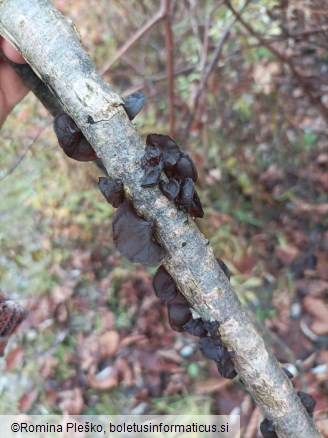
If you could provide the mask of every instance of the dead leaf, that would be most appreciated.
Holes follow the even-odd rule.
[[[327,438],[328,436],[328,416],[327,411],[324,417],[324,415],[323,415],[318,418],[315,414],[314,418],[316,423],[316,425],[318,428],[318,429],[322,435],[322,436]]]
[[[259,179],[261,183],[263,183],[267,188],[271,190],[276,185],[282,181],[284,180],[285,176],[282,170],[277,168],[277,166],[273,164],[269,166],[269,167],[266,171],[262,173]]]
[[[133,334],[125,337],[121,342],[120,346],[123,348],[129,347],[129,346],[141,341],[143,341],[147,338],[143,335],[139,334]]]
[[[67,281],[63,284],[59,286],[54,287],[51,291],[49,295],[49,297],[53,306],[51,307],[55,307],[62,303],[63,303],[69,299],[73,295],[74,289],[77,283],[76,279],[73,281]]]
[[[124,383],[125,386],[130,386],[135,385],[135,381],[132,369],[127,360],[122,358],[118,358],[115,363],[115,367],[118,371],[119,380]]]
[[[58,359],[52,356],[47,355],[42,357],[41,356],[39,363],[39,372],[41,376],[45,379],[49,378],[58,364]]]
[[[317,204],[313,204],[307,203],[304,201],[300,199],[295,198],[293,199],[294,209],[292,212],[295,216],[296,215],[307,213],[322,215],[324,215],[328,214],[328,203]]]
[[[107,357],[111,357],[115,355],[119,347],[119,342],[120,338],[118,333],[115,331],[109,331],[104,333],[100,336],[98,340],[99,350],[99,355],[103,358]]]
[[[209,378],[209,379],[202,381],[197,382],[194,386],[194,393],[199,394],[206,394],[214,392],[219,391],[225,387],[231,385],[232,381],[227,379],[215,378]]]
[[[171,349],[172,350],[162,350],[158,351],[158,356],[164,359],[175,363],[180,365],[183,361],[183,359],[175,350]]]
[[[21,363],[25,353],[25,350],[21,347],[17,347],[12,350],[7,354],[5,359],[6,361],[6,371],[10,371],[18,367]]]
[[[76,415],[80,415],[84,407],[84,402],[81,388],[75,388],[71,390],[62,391],[58,393],[59,402],[58,405],[63,414]]]
[[[299,250],[295,247],[289,245],[287,246],[277,246],[275,249],[275,254],[280,262],[285,266],[289,266],[297,257],[299,253]]]
[[[25,412],[30,410],[33,404],[36,400],[38,396],[38,392],[36,389],[32,389],[24,394],[20,399],[19,402],[19,407],[21,412]]]
[[[311,326],[311,330],[318,335],[324,335],[328,334],[328,308],[324,301],[318,298],[308,295],[303,300],[304,310],[312,316],[314,320]]]
[[[260,89],[263,93],[268,94],[272,91],[274,86],[274,82],[273,77],[278,75],[281,71],[281,67],[279,63],[275,62],[259,61],[253,65],[253,76],[254,80]]]
[[[319,252],[317,253],[316,254],[316,262],[317,260],[316,266],[316,270],[318,275],[321,279],[328,280],[328,255],[327,253]]]
[[[233,260],[233,264],[236,268],[240,274],[245,274],[243,275],[251,274],[254,268],[255,268],[258,263],[258,259],[255,255],[251,254],[248,254],[238,260]]]
[[[328,163],[328,154],[326,153],[322,153],[320,154],[319,154],[316,160],[317,163],[321,165],[327,165]]]
[[[233,223],[233,221],[232,217],[224,213],[214,212],[216,211],[211,211],[208,218],[208,225],[212,228],[217,229],[223,225],[223,224],[232,223]]]
[[[109,331],[101,334],[97,333],[93,333],[87,337],[83,339],[79,347],[79,352],[81,367],[84,371],[88,371],[93,374],[96,372],[98,363],[105,358],[112,357],[117,351],[119,347],[119,336],[117,332],[113,331]]]
[[[90,386],[91,387],[95,389],[100,389],[104,390],[104,389],[108,390],[114,388],[118,385],[118,374],[116,370],[111,366],[104,368],[103,370],[96,374],[91,374],[91,373],[87,375],[87,379]]]
[[[216,168],[212,169],[211,168],[206,176],[205,174],[205,183],[209,186],[219,183],[222,181],[222,173],[220,169]]]
[[[319,280],[315,280],[301,279],[303,280],[298,280],[296,283],[296,291],[302,295],[310,295],[314,297],[324,297],[327,295],[328,291],[328,282]]]

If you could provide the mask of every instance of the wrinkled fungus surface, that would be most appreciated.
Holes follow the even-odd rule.
[[[158,184],[161,191],[168,199],[174,201],[179,209],[183,210],[195,217],[203,217],[204,213],[202,207],[199,197],[195,189],[195,182],[197,181],[198,175],[195,165],[188,154],[182,152],[179,147],[169,136],[157,134],[151,134],[147,136],[145,153],[141,161],[141,166],[144,171],[144,176],[141,182],[141,187],[152,187]],[[168,182],[161,180],[160,178],[163,171],[168,179]]]
[[[54,130],[58,140],[59,145],[67,156],[77,161],[87,162],[88,161],[93,161],[97,159],[97,155],[91,145],[86,139],[72,118],[67,114],[63,113],[56,116],[54,120]]]
[[[155,274],[153,278],[153,286],[156,296],[163,301],[171,301],[175,299],[178,293],[178,290],[173,279],[164,267],[165,266],[160,266]]]
[[[115,246],[120,253],[129,260],[135,262],[142,263],[146,265],[150,265],[160,263],[163,259],[165,255],[165,251],[153,241],[153,224],[150,222],[138,216],[132,206],[125,200],[119,207],[113,220],[113,238]]]
[[[114,180],[106,177],[99,177],[98,186],[103,195],[109,204],[111,204],[114,208],[118,208],[121,203],[122,203],[124,198],[124,194],[123,185],[121,181],[117,179]]]
[[[141,91],[137,91],[127,97],[124,101],[124,105],[123,106],[130,120],[133,120],[139,112],[140,112],[144,105],[146,100],[145,96]]]

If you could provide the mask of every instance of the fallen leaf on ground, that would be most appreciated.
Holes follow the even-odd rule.
[[[328,334],[328,308],[324,301],[318,298],[310,296],[306,296],[303,301],[304,310],[312,316],[314,320],[311,326],[311,330],[318,335],[324,335]]]
[[[33,404],[36,400],[38,396],[38,392],[36,389],[32,389],[24,394],[20,399],[19,402],[19,407],[21,412],[25,412],[30,410]]]
[[[58,405],[63,414],[76,415],[80,415],[84,407],[84,402],[81,388],[75,388],[71,390],[62,391],[58,393],[59,402]]]
[[[21,347],[17,347],[10,351],[6,356],[6,371],[10,371],[16,368],[20,365],[22,360],[24,356],[25,350]]]
[[[206,380],[200,381],[195,383],[194,388],[194,392],[197,394],[205,394],[214,392],[219,391],[223,388],[227,386],[231,385],[232,381],[230,380],[218,378],[211,378]]]
[[[111,366],[104,368],[103,370],[96,374],[88,374],[87,379],[89,384],[91,388],[104,390],[104,389],[108,390],[113,388],[117,386],[118,384],[118,374],[116,370]]]
[[[276,256],[283,265],[286,266],[290,265],[297,257],[299,253],[298,249],[290,245],[286,246],[277,246],[275,249],[275,254]]]

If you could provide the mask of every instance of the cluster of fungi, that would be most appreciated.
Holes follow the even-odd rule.
[[[169,200],[173,200],[176,204],[178,208],[183,210],[192,216],[202,218],[204,214],[200,200],[195,188],[195,183],[199,177],[195,166],[189,155],[181,151],[179,147],[168,135],[149,134],[146,139],[146,151],[141,162],[141,166],[144,170],[144,176],[141,182],[141,186],[145,188],[154,186],[158,184],[161,191]],[[159,179],[163,171],[169,180],[168,182]]]
[[[181,151],[179,147],[168,135],[151,134],[147,136],[145,153],[141,160],[141,166],[144,171],[144,175],[141,181],[141,187],[146,188],[158,185],[164,196],[175,203],[178,209],[182,210],[193,217],[202,218],[204,214],[200,200],[195,188],[195,184],[198,176],[196,168],[189,155]],[[235,353],[229,351],[223,346],[219,333],[219,322],[205,321],[198,317],[194,317],[189,304],[177,287],[173,279],[162,264],[158,269],[153,279],[153,286],[156,296],[167,304],[168,317],[169,323],[173,330],[180,332],[186,332],[199,338],[199,348],[203,355],[216,363],[219,372],[224,378],[231,379],[237,375],[232,359]],[[138,215],[129,201],[124,198],[124,188],[121,181],[100,176],[98,186],[108,203],[117,209],[112,223],[114,244],[118,251],[130,261],[149,265],[161,263],[165,256],[165,252],[154,240],[154,224],[144,219]],[[59,143],[66,155],[78,161],[93,161],[97,159],[95,151],[70,116],[64,113],[55,117],[54,128]],[[134,119],[141,109],[145,100],[143,93],[137,91],[126,99],[123,106],[130,120]],[[264,438],[277,438],[272,422],[265,418],[261,424],[261,432]],[[298,394],[308,413],[312,415],[315,403],[314,399],[309,395],[300,391]],[[230,281],[230,273],[223,260],[217,259],[218,264]],[[293,377],[289,371],[285,370],[289,378]],[[164,172],[166,180],[160,179]],[[92,119],[88,118],[89,123],[94,123]]]
[[[175,202],[177,208],[184,211],[193,217],[201,218],[204,214],[200,200],[195,188],[195,184],[198,176],[196,168],[189,155],[181,151],[179,147],[168,135],[151,134],[147,136],[145,153],[141,160],[141,166],[144,171],[144,175],[141,181],[141,187],[146,188],[158,185],[164,196]],[[154,227],[153,223],[140,217],[136,212],[131,204],[124,196],[124,187],[120,180],[100,176],[98,186],[108,203],[117,209],[112,225],[113,231],[113,239],[116,249],[130,261],[149,265],[161,263],[165,256],[165,252],[154,240]],[[233,354],[224,347],[218,334],[219,323],[204,321],[200,318],[194,318],[187,300],[178,289],[173,279],[164,267],[160,266],[153,279],[153,285],[155,293],[161,300],[167,303],[169,324],[175,330],[181,332],[185,331],[200,338],[199,343],[200,350],[204,356],[215,361],[219,371],[224,378],[232,379],[237,375],[232,360]],[[93,161],[97,159],[97,155],[71,117],[64,113],[57,116],[54,121],[54,128],[59,143],[66,155],[78,161]],[[145,98],[141,92],[136,92],[125,101],[124,107],[131,121],[139,113]],[[218,263],[225,274],[230,280],[230,273],[224,262],[218,259]],[[160,178],[163,172],[168,180],[167,183]]]

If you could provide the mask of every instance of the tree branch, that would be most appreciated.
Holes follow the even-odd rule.
[[[204,320],[215,320],[220,322],[219,332],[225,346],[235,353],[234,363],[238,373],[268,419],[272,420],[279,437],[298,438],[321,437],[301,403],[291,384],[271,352],[266,350],[264,343],[247,312],[242,306],[225,275],[219,267],[212,250],[194,222],[162,195],[158,188],[143,189],[140,184],[143,174],[140,164],[144,151],[144,143],[129,120],[122,106],[122,101],[103,80],[83,48],[72,25],[54,7],[48,0],[0,0],[0,33],[19,50],[30,65],[57,97],[65,111],[73,118],[102,160],[110,176],[121,179],[125,188],[125,196],[130,199],[138,213],[155,224],[157,239],[167,253],[164,264],[191,305]],[[90,115],[95,123],[89,124]]]

